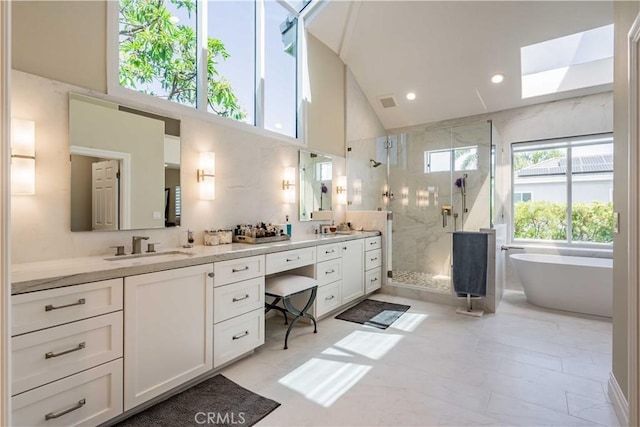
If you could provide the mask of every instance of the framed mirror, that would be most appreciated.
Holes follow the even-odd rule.
[[[300,190],[299,221],[322,220],[330,219],[330,214],[332,207],[332,187],[333,163],[330,157],[320,154],[300,150],[299,157],[299,172],[300,176],[299,183]],[[329,214],[325,216],[325,212]]]
[[[181,208],[180,195],[180,124],[178,120],[132,109],[116,103],[71,92],[69,96],[69,136],[71,171],[71,231],[104,231],[161,228],[180,225]]]

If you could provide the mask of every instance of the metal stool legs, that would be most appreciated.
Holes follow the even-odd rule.
[[[291,297],[298,294],[287,295],[283,297],[271,295],[275,298],[271,303],[265,303],[265,313],[269,312],[272,309],[282,312],[285,318],[285,325],[288,324],[287,313],[294,315],[295,317],[289,325],[285,336],[284,349],[288,349],[288,338],[293,327],[298,320],[304,317],[309,319],[313,322],[314,328],[314,333],[317,333],[317,325],[315,317],[308,313],[307,312],[313,304],[316,298],[317,290],[317,285],[316,287],[310,288],[311,292],[309,299],[302,310],[299,310],[293,306],[290,300]],[[284,308],[277,306],[277,304],[282,300]]]

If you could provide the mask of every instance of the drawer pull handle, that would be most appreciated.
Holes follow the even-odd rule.
[[[231,338],[234,340],[240,339],[244,337],[249,335],[249,331],[248,330],[244,331],[244,332],[237,335],[235,335]]]
[[[51,412],[45,415],[45,420],[49,420],[58,418],[66,414],[81,408],[82,407],[86,404],[86,399],[81,399],[77,404],[72,407],[57,413]]]
[[[296,258],[288,259],[287,257],[286,261],[288,262],[300,260],[300,258],[298,255]]]
[[[370,242],[370,245],[377,245],[377,242]]]
[[[45,355],[45,359],[48,359],[61,356],[67,354],[81,350],[85,348],[86,347],[86,343],[85,342],[81,342],[77,347],[67,350],[63,351],[59,353],[47,352]]]
[[[77,303],[72,303],[60,306],[46,305],[45,307],[45,311],[50,311],[69,307],[86,304],[86,302],[85,298],[80,298]]]
[[[240,269],[232,269],[232,273],[235,273],[249,270],[249,266],[245,266],[244,268]]]
[[[213,272],[209,272],[207,275],[208,275],[208,277],[212,278],[214,277],[214,273]]]
[[[375,282],[379,279],[377,277],[372,279],[371,278],[370,282]]]
[[[245,296],[244,297],[238,298],[234,297],[232,300],[232,302],[238,302],[249,298],[249,294],[245,294]]]
[[[370,259],[371,261],[375,261],[379,258],[375,257]]]
[[[325,301],[329,301],[335,298],[335,296],[333,295],[329,295],[331,296],[325,297]]]
[[[332,249],[331,251],[325,251],[325,254],[331,254],[335,252],[336,251]]]
[[[335,273],[335,270],[333,269],[331,270],[329,270],[324,273],[326,274],[330,274]]]

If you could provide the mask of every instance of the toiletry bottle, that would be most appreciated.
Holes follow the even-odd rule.
[[[286,215],[286,232],[289,237],[293,236],[292,235],[292,225],[289,221],[289,217],[290,216]]]

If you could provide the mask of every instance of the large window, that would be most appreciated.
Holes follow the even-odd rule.
[[[300,47],[298,41],[298,14],[309,2],[293,2],[269,0],[207,0],[120,0],[118,11],[118,82],[120,87],[267,129],[296,138],[298,134],[298,54]]]
[[[513,239],[518,240],[542,241],[571,244],[611,244],[613,240],[613,207],[610,197],[613,185],[613,134],[599,135],[512,144]]]

